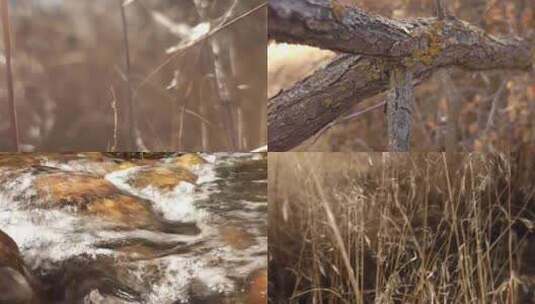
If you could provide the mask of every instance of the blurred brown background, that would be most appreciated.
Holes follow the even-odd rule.
[[[177,56],[165,52],[170,48],[187,42],[199,23],[209,22],[212,30],[226,13],[230,19],[257,8],[263,0],[219,0],[201,1],[208,5],[207,15],[201,18],[192,0],[137,0],[125,7],[127,20],[131,61],[131,83],[137,115],[138,143],[136,150],[169,151],[206,151],[251,150],[266,143],[266,8],[258,9],[198,44],[188,48]],[[121,19],[120,0],[63,1],[59,0],[10,0],[13,43],[13,62],[16,100],[21,140],[25,150],[46,151],[126,151],[129,126],[125,115],[128,101],[125,56]],[[224,111],[215,79],[212,55],[211,39],[216,39],[220,45],[224,64],[231,88],[235,145],[231,144],[229,131],[224,124]],[[2,42],[0,51],[0,150],[9,150],[8,130],[9,126],[5,81],[5,63]],[[179,131],[183,120],[183,136]],[[119,121],[115,128],[115,113]],[[173,81],[177,70],[178,80]]]
[[[503,151],[535,143],[535,72],[502,71],[470,72],[454,68],[439,72],[416,88],[416,104],[414,114],[411,150],[418,151],[442,151],[445,147],[448,124],[447,114],[450,101],[459,105],[459,114],[455,119],[458,137],[457,151]],[[531,0],[448,0],[450,10],[456,17],[480,27],[491,34],[527,37],[532,37],[535,32],[535,2]],[[321,136],[309,140],[294,150],[313,151],[385,151],[387,147],[386,127],[383,106],[354,120],[340,124],[330,129]],[[332,52],[319,50],[314,48],[290,46],[271,42],[269,46],[268,59],[268,95],[273,96],[281,89],[290,87],[294,83],[329,61],[335,56]],[[368,11],[388,17],[400,18],[433,17],[433,0],[355,0],[358,6]],[[385,95],[378,95],[354,107],[354,113],[366,109],[384,100]]]

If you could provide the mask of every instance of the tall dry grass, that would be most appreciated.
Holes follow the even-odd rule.
[[[531,256],[535,254],[535,234],[532,229],[535,222],[534,162],[526,155],[445,154],[439,153],[418,154],[314,153],[269,153],[269,204],[269,237],[270,303],[530,303],[535,300],[533,296],[535,265]]]

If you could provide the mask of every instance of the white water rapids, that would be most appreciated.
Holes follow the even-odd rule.
[[[120,229],[112,222],[93,216],[81,216],[69,207],[61,209],[45,209],[32,207],[33,198],[37,195],[32,188],[35,177],[30,174],[14,174],[12,179],[3,185],[0,194],[0,229],[13,238],[18,245],[26,263],[31,270],[45,273],[66,266],[63,262],[79,257],[90,260],[111,258],[123,283],[140,293],[138,298],[129,302],[107,295],[100,290],[92,290],[84,299],[89,303],[136,303],[157,304],[194,303],[192,294],[215,294],[226,295],[244,291],[242,281],[255,270],[267,268],[267,237],[265,227],[267,223],[267,193],[256,190],[254,202],[250,200],[252,194],[239,186],[243,183],[268,185],[266,179],[252,180],[241,179],[239,170],[233,175],[221,176],[221,172],[245,162],[259,161],[263,156],[255,154],[215,154],[202,156],[209,162],[195,166],[191,171],[199,177],[196,185],[183,182],[169,191],[150,186],[138,188],[127,183],[128,178],[136,175],[143,166],[138,166],[106,174],[105,178],[123,192],[149,201],[154,212],[159,213],[165,221],[195,223],[200,230],[198,234],[167,233],[153,229]],[[82,158],[65,161],[48,159],[45,155],[41,161],[42,166],[53,167],[69,172],[102,173],[98,162]],[[221,229],[231,224],[245,230],[253,237],[253,245],[237,250],[225,242],[220,233]],[[127,253],[101,244],[112,244],[129,240],[144,240],[154,245],[155,255],[148,258],[139,258],[131,250]],[[185,249],[173,254],[163,253],[179,246]],[[235,187],[241,191],[231,192]],[[9,169],[0,167],[0,171]]]

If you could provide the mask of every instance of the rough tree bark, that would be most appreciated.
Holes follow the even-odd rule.
[[[412,79],[412,73],[407,71],[404,67],[392,70],[390,77],[391,79],[391,89],[387,97],[387,111],[388,139],[390,151],[395,152],[408,152],[410,147],[411,119],[412,105],[414,98],[413,92],[414,90]]]
[[[270,151],[284,151],[293,148],[314,134],[363,99],[388,90],[390,71],[401,65],[413,74],[415,80],[422,80],[441,67],[455,66],[470,70],[512,69],[527,70],[532,68],[533,46],[525,40],[515,37],[499,38],[488,34],[476,27],[452,17],[441,20],[434,18],[424,18],[398,21],[366,13],[357,7],[341,5],[335,0],[269,0],[269,37],[282,42],[305,44],[352,54],[339,56],[331,64],[298,83],[294,87],[271,98],[268,104],[268,140]]]

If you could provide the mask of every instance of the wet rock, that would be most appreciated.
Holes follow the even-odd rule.
[[[51,303],[71,304],[94,303],[138,303],[140,298],[139,293],[125,284],[121,279],[118,270],[121,264],[112,258],[107,256],[95,256],[81,255],[64,260],[51,270],[47,270],[43,275],[43,281],[48,282],[47,293]]]
[[[34,182],[35,190],[37,194],[36,204],[43,208],[67,208],[84,215],[89,215],[104,219],[128,228],[140,228],[152,230],[157,230],[169,233],[173,233],[193,235],[199,233],[199,229],[195,223],[172,222],[163,219],[161,215],[154,212],[149,201],[123,192],[106,179],[98,176],[76,172],[62,171],[54,168],[41,167],[32,169],[37,176]]]
[[[225,296],[221,294],[216,292],[207,286],[206,284],[199,280],[193,279],[189,285],[189,289],[190,297],[189,302],[197,304],[226,304]],[[185,302],[175,302],[175,304],[181,304]]]
[[[110,182],[102,178],[90,175],[59,171],[56,173],[40,175],[36,178],[35,183],[39,197],[46,198],[46,201],[55,204],[68,205],[78,204],[82,206],[83,202],[94,200],[98,198],[105,198],[118,193],[118,189]]]
[[[148,203],[141,199],[123,193],[110,182],[100,177],[86,174],[59,171],[41,174],[37,176],[34,184],[38,195],[39,201],[44,208],[63,207],[75,207],[80,213],[96,216],[119,223],[125,224],[131,227],[143,227],[154,226],[159,221],[153,213]]]
[[[267,304],[267,292],[268,274],[266,269],[261,269],[261,270],[254,271],[250,277],[248,293],[247,298],[247,304]]]
[[[57,153],[43,155],[43,158],[52,163],[58,165],[63,168],[68,168],[72,171],[77,171],[86,172],[98,175],[103,176],[109,173],[134,167],[140,165],[131,161],[119,159],[110,158],[100,153],[92,153],[65,154]]]
[[[17,245],[9,236],[0,230],[0,304],[37,304],[37,297],[34,291],[34,286],[32,286],[34,280],[27,270]]]
[[[38,165],[41,161],[36,155],[20,154],[0,153],[0,167],[19,168],[28,167],[34,165]]]
[[[137,171],[135,175],[131,176],[127,181],[128,184],[138,189],[142,189],[151,186],[163,190],[169,191],[173,189],[181,183],[186,182],[191,184],[195,184],[198,177],[189,170],[179,166],[167,165],[160,166],[150,166],[144,167]]]
[[[27,304],[33,303],[34,294],[33,296],[33,290],[29,283],[23,275],[19,272],[10,267],[0,267],[0,304]]]
[[[205,164],[208,162],[199,155],[194,153],[189,153],[180,156],[172,160],[171,163],[173,164],[190,170],[199,165]]]

